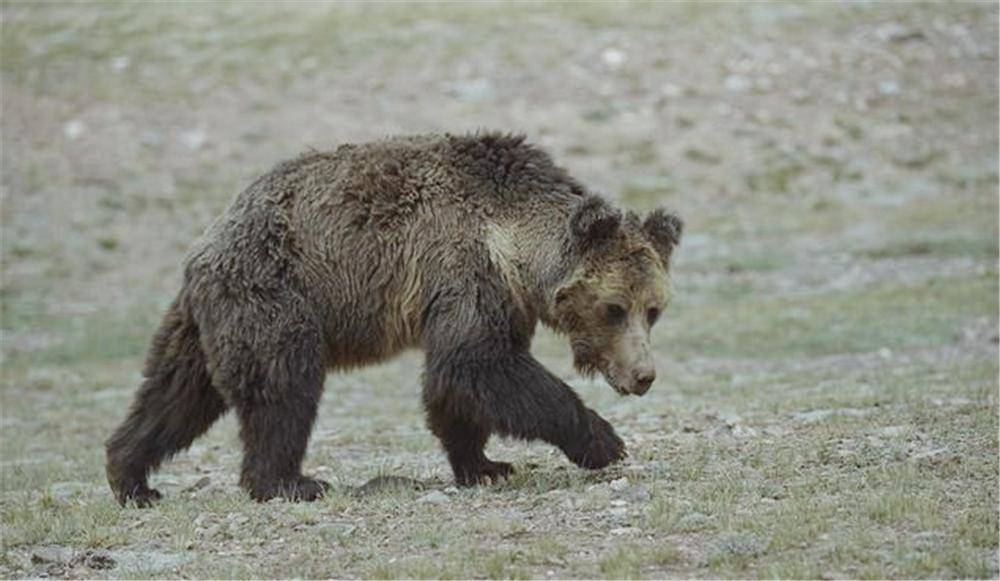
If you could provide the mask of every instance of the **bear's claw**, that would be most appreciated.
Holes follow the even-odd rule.
[[[584,446],[575,446],[571,449],[566,451],[568,458],[582,468],[595,470],[604,468],[609,465],[623,459],[628,455],[624,443],[609,423],[592,410],[587,410],[589,423],[589,440]]]
[[[122,493],[118,498],[120,505],[125,506],[131,503],[137,508],[148,508],[161,499],[162,495],[158,490],[152,489],[145,485],[137,485],[127,492]]]

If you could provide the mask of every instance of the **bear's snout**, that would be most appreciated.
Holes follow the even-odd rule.
[[[656,373],[654,368],[651,367],[643,370],[637,370],[633,379],[632,393],[640,396],[645,394],[649,389],[653,383],[656,377]]]

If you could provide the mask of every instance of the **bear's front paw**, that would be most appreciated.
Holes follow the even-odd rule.
[[[588,439],[584,442],[575,443],[565,451],[569,459],[579,466],[588,469],[601,469],[626,457],[627,455],[624,442],[620,439],[612,426],[595,412],[587,409]]]
[[[486,459],[473,464],[456,467],[455,471],[456,485],[464,487],[479,485],[487,485],[498,482],[509,477],[514,471],[513,467],[509,463],[501,462],[497,462]]]
[[[123,507],[133,502],[135,507],[140,508],[148,508],[161,499],[162,495],[158,490],[152,489],[145,485],[135,485],[129,490],[118,495],[119,502]]]

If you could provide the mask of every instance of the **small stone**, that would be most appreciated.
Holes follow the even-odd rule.
[[[612,500],[610,504],[616,507],[620,507],[627,506],[628,502],[624,500],[618,499],[614,500]]]
[[[433,504],[441,504],[449,502],[450,498],[444,493],[438,490],[433,490],[422,496],[417,501],[418,503]]]
[[[459,491],[457,487],[455,486],[449,486],[444,489],[444,493],[451,495],[457,494]]]
[[[73,120],[65,124],[64,129],[64,135],[70,140],[74,141],[83,135],[86,129],[84,123],[78,120]]]
[[[207,135],[204,129],[198,128],[191,129],[181,132],[179,136],[179,142],[193,152],[201,149],[207,140]]]
[[[610,534],[613,536],[619,536],[632,535],[640,533],[641,529],[634,527],[618,527],[610,530]]]
[[[618,68],[626,61],[627,57],[625,52],[616,48],[609,48],[602,51],[601,58],[604,63],[611,68]]]
[[[194,483],[185,490],[188,492],[192,492],[201,490],[207,487],[211,482],[210,477],[206,476],[201,478]]]
[[[130,57],[123,55],[115,58],[112,62],[112,68],[117,72],[121,72],[125,70],[129,67],[130,63]]]
[[[610,482],[609,487],[610,485],[611,490],[617,492],[621,492],[625,490],[629,487],[629,481],[627,477],[621,477]]]
[[[879,83],[878,89],[881,94],[886,96],[890,96],[897,95],[900,91],[900,86],[896,81],[892,80],[887,80]]]

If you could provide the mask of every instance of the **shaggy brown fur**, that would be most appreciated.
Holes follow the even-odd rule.
[[[146,505],[160,496],[147,485],[148,476],[163,460],[185,448],[230,407],[238,414],[245,451],[240,484],[255,498],[315,499],[327,489],[326,483],[301,475],[300,468],[328,369],[343,369],[383,360],[410,346],[427,352],[423,398],[431,430],[441,439],[459,485],[475,484],[510,474],[511,465],[489,460],[482,451],[491,434],[543,440],[559,447],[580,467],[601,468],[624,456],[624,445],[607,422],[582,404],[576,393],[532,358],[528,348],[538,320],[568,335],[581,370],[601,372],[622,393],[644,393],[653,377],[648,344],[649,328],[667,302],[666,273],[682,227],[677,217],[658,211],[642,222],[632,214],[623,216],[555,166],[547,154],[512,135],[402,137],[307,155],[280,165],[246,189],[206,233],[186,263],[183,287],[151,344],[141,388],[127,418],[107,443],[107,476],[118,501]]]

